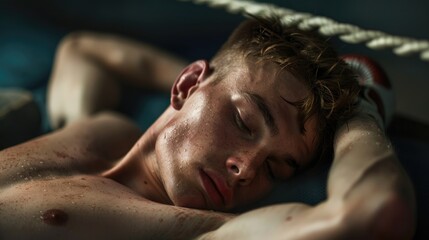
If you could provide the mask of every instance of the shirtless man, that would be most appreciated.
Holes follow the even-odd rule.
[[[345,63],[340,61],[326,43],[309,33],[280,27],[278,20],[249,20],[240,26],[211,61],[200,60],[185,66],[184,62],[145,45],[116,37],[89,33],[73,34],[66,38],[59,48],[50,85],[49,104],[52,123],[55,127],[66,126],[52,133],[0,152],[0,239],[188,239],[197,237],[210,239],[411,239],[414,231],[414,199],[411,185],[398,162],[389,142],[372,117],[352,111],[357,93],[357,85]],[[329,156],[332,148],[334,158],[328,181],[328,199],[315,206],[298,203],[286,203],[254,210],[238,216],[224,213],[259,199],[268,193],[277,181],[284,180],[305,170],[321,158]],[[115,113],[102,111],[116,106],[120,100],[122,83],[155,89],[171,88],[171,104],[153,125],[144,133],[130,121]]]

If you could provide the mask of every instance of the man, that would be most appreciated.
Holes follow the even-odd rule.
[[[40,239],[44,238],[87,239],[188,239],[193,237],[228,239],[268,238],[273,239],[410,239],[413,233],[414,206],[412,189],[379,125],[370,116],[353,112],[358,88],[351,71],[322,40],[312,34],[282,27],[277,19],[247,21],[240,26],[211,61],[199,60],[185,67],[182,61],[143,45],[116,37],[93,34],[70,35],[62,44],[58,52],[50,85],[49,104],[53,126],[66,126],[47,135],[1,152],[0,235],[2,239]],[[258,209],[239,216],[223,213],[261,198],[269,192],[277,181],[284,180],[307,169],[333,151],[334,159],[328,182],[328,199],[315,206],[290,203]],[[171,105],[144,134],[131,122],[118,114],[101,111],[117,106],[124,84],[165,90],[180,68],[184,68],[171,86]]]

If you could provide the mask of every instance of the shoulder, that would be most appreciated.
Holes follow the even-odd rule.
[[[73,174],[77,171],[87,173],[100,171],[105,168],[110,166],[116,160],[123,156],[133,145],[137,141],[141,134],[140,129],[135,125],[124,117],[117,114],[109,113],[103,113],[93,117],[80,120],[61,129],[26,142],[0,151],[0,185],[11,184],[18,181],[17,176],[23,176],[23,179],[37,176],[43,173],[48,173],[52,175],[66,175]]]
[[[82,118],[82,119],[71,124],[62,129],[63,131],[76,130],[84,128],[85,130],[96,131],[102,128],[108,127],[115,129],[119,128],[126,131],[138,132],[142,132],[136,124],[126,117],[118,113],[114,112],[107,111],[105,112],[101,112],[95,115],[86,118]],[[91,130],[86,128],[91,128]],[[105,131],[107,129],[102,129]]]
[[[83,118],[60,129],[25,143],[17,146],[14,151],[18,151],[22,153],[23,149],[34,153],[36,151],[48,154],[59,149],[63,149],[70,152],[73,149],[80,150],[81,153],[89,156],[105,154],[106,159],[111,157],[105,152],[113,146],[123,149],[124,153],[138,140],[142,133],[139,127],[126,117],[117,113],[111,112],[103,112],[90,117]]]
[[[99,153],[101,152],[106,153],[106,149],[113,146],[117,149],[122,148],[126,151],[134,144],[143,133],[139,127],[133,122],[124,116],[117,113],[109,112],[103,112],[88,118],[84,118],[69,125],[55,133],[54,134],[53,138],[57,139],[62,142],[66,142],[75,145],[86,145],[88,149]]]
[[[74,145],[78,140],[81,144],[85,144],[87,149],[98,155],[102,155],[104,159],[115,160],[123,156],[136,142],[142,135],[143,132],[133,121],[120,114],[112,112],[103,112],[87,119],[83,119],[68,126],[64,129],[61,138],[67,139]]]

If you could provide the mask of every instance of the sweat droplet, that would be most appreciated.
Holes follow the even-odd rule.
[[[45,223],[50,225],[54,225],[58,226],[63,225],[67,222],[68,218],[68,215],[63,211],[59,209],[50,209],[46,211],[40,216],[40,219]]]

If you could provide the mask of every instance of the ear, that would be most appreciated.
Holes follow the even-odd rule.
[[[199,87],[199,83],[205,80],[209,73],[209,63],[205,60],[199,60],[192,63],[185,68],[179,75],[175,81],[171,90],[171,97],[170,102],[172,107],[177,110],[181,109],[183,105],[192,93]]]

